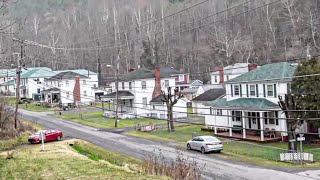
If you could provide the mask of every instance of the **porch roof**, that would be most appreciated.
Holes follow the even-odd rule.
[[[134,99],[134,95],[129,91],[125,91],[121,90],[123,91],[118,91],[118,95],[119,99]],[[110,93],[106,95],[102,96],[102,98],[113,99],[117,98],[116,97],[116,92],[111,92],[113,93]]]
[[[206,106],[217,107],[223,109],[230,109],[249,110],[270,110],[279,109],[279,106],[276,104],[266,99],[262,98],[239,98],[234,100],[228,101],[227,102],[226,98],[222,98],[211,102],[205,103]]]
[[[51,88],[49,89],[47,89],[40,92],[44,93],[60,93],[60,89],[56,88]]]

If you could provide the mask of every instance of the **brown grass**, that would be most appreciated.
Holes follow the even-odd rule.
[[[147,155],[148,158],[145,161],[143,167],[146,173],[148,174],[152,174],[169,177],[175,180],[200,180],[201,178],[201,173],[200,168],[197,163],[194,159],[184,158],[184,157],[182,152],[178,152],[178,156],[175,160],[171,160],[163,156],[162,152],[161,151],[157,154],[155,151]]]

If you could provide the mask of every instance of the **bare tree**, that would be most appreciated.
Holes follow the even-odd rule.
[[[166,103],[167,109],[168,122],[167,127],[168,125],[168,131],[173,131],[175,130],[174,126],[173,115],[173,106],[177,103],[180,98],[182,98],[182,93],[179,92],[178,88],[175,88],[172,93],[172,88],[168,86],[167,93],[165,91],[161,91],[161,100]]]

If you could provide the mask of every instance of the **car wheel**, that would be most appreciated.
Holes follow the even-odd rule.
[[[61,139],[61,137],[59,135],[57,138],[57,141],[60,141]]]
[[[201,147],[201,153],[205,154],[206,152],[205,153],[205,148],[203,147]]]
[[[217,150],[216,153],[221,153],[221,150]]]
[[[189,150],[193,150],[192,149],[189,143],[187,145],[187,149]]]

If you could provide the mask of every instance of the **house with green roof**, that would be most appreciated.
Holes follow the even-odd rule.
[[[225,97],[209,102],[205,104],[208,108],[207,114],[205,118],[206,125],[212,128],[217,135],[221,134],[222,136],[239,138],[244,139],[252,139],[262,141],[285,140],[288,134],[284,133],[287,129],[287,126],[284,113],[281,110],[278,105],[278,96],[283,96],[289,92],[290,88],[290,83],[294,75],[298,65],[287,62],[278,62],[280,63],[267,64],[231,79],[225,82],[226,93]]]

